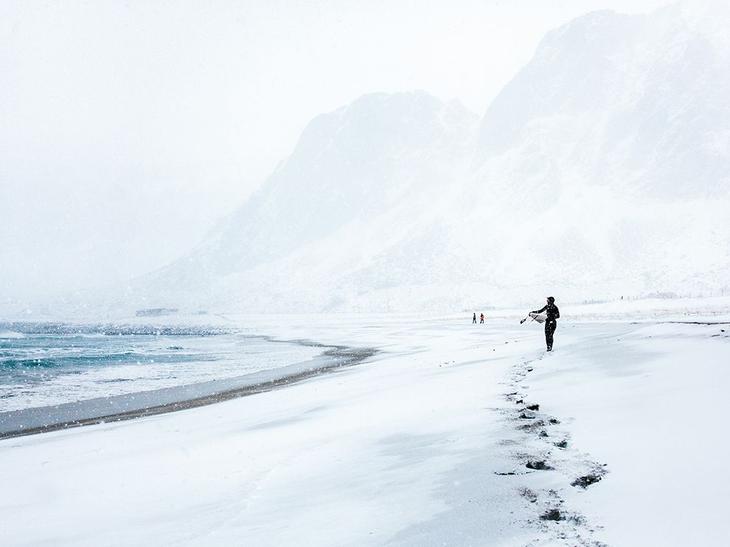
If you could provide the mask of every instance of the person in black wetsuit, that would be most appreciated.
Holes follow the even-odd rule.
[[[556,306],[554,297],[551,296],[547,298],[547,304],[542,308],[531,313],[539,313],[546,312],[547,319],[545,322],[545,334],[547,349],[547,351],[552,351],[554,333],[557,326],[556,320],[561,317],[558,307]]]

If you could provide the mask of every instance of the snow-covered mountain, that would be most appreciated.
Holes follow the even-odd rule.
[[[502,91],[481,121],[457,103],[446,104],[424,93],[366,95],[348,106],[312,120],[290,157],[280,165],[259,191],[188,256],[132,285],[125,299],[136,304],[247,310],[401,310],[466,307],[476,303],[501,303],[551,294],[577,300],[668,291],[684,294],[717,292],[730,285],[730,118],[730,42],[726,35],[727,11],[719,2],[696,9],[683,4],[638,17],[596,11],[546,35],[531,61]]]
[[[500,208],[533,219],[541,228],[528,234],[513,226],[516,238],[502,257],[500,282],[531,285],[534,276],[523,267],[530,262],[538,268],[547,286],[571,290],[573,298],[587,297],[667,291],[682,293],[711,292],[728,285],[730,229],[726,214],[730,184],[730,109],[725,98],[730,90],[730,50],[725,29],[730,21],[727,8],[720,3],[690,4],[668,7],[646,16],[629,16],[606,12],[592,13],[554,31],[544,38],[534,57],[491,105],[480,126],[477,179],[490,184],[502,198]]]
[[[438,234],[424,235],[418,228],[426,223],[417,219],[435,214],[434,205],[451,185],[465,177],[474,147],[479,119],[456,102],[445,104],[433,97],[420,93],[366,95],[352,104],[314,119],[304,131],[292,155],[284,161],[255,195],[227,220],[191,255],[141,281],[133,293],[149,295],[149,301],[207,307],[234,301],[259,310],[299,304],[319,308],[338,303],[337,284],[360,292],[364,275],[368,286],[391,283],[398,274],[386,264],[373,268],[384,248],[404,247],[398,252],[411,253],[410,263],[417,260],[430,269],[431,260],[421,252],[439,245]],[[425,239],[418,248],[403,242],[414,238]]]

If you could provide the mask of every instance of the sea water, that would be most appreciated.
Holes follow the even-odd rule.
[[[166,327],[0,323],[0,412],[20,415],[16,411],[95,400],[115,399],[132,394],[146,393],[150,405],[155,402],[155,393],[165,393],[169,401],[171,389],[189,386],[215,386],[218,390],[227,381],[255,376],[263,371],[283,370],[295,363],[301,363],[312,359],[324,351],[323,347],[291,342],[277,342],[231,330],[200,327]]]

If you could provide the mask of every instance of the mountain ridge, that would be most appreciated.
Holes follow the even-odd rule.
[[[730,223],[725,214],[730,188],[730,112],[723,99],[730,90],[730,71],[714,25],[717,17],[688,12],[685,5],[636,16],[603,11],[589,14],[547,34],[532,59],[496,98],[481,120],[456,103],[445,103],[425,93],[371,94],[311,120],[291,154],[251,198],[190,255],[132,285],[126,296],[136,302],[249,311],[459,309],[481,302],[501,304],[548,292],[575,300],[664,292],[724,291],[730,271]]]

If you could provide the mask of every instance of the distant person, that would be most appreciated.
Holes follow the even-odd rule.
[[[476,314],[474,311],[473,318],[473,324],[476,324],[477,323],[477,319]]]
[[[483,313],[481,313],[480,316],[480,324],[483,324],[484,322],[485,317]]]
[[[547,318],[545,322],[545,335],[547,351],[552,351],[554,334],[557,326],[556,320],[561,317],[558,307],[556,306],[554,297],[547,297],[547,304],[539,310],[531,312],[538,314],[546,311]]]

